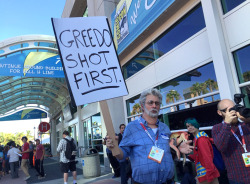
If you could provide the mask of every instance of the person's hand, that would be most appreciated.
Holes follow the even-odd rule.
[[[228,107],[225,113],[225,117],[224,122],[228,124],[231,124],[234,119],[237,118],[236,111],[234,110],[229,111],[230,107],[229,109]]]
[[[192,140],[187,140],[189,141],[185,141],[181,143],[178,149],[179,149],[181,153],[188,154],[192,152],[194,148],[194,146],[191,146],[188,144],[192,143]]]
[[[248,118],[244,118],[246,117],[241,116],[239,112],[236,112],[237,117],[242,121],[246,123],[250,123],[250,117]]]
[[[114,148],[114,144],[113,141],[110,136],[106,136],[106,145],[108,149],[112,150]],[[115,139],[118,140],[118,136],[116,136]]]
[[[45,157],[41,157],[40,160],[42,161],[44,158]]]

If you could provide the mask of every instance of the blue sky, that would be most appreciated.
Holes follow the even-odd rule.
[[[51,22],[51,18],[60,18],[62,14],[65,4],[66,0],[0,0],[0,42],[6,39],[18,36],[25,35],[37,34],[50,35],[54,35],[52,26]]]

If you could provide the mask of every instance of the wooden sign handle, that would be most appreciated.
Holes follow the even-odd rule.
[[[109,136],[109,138],[110,136],[113,142],[114,146],[114,149],[113,147],[112,152],[113,156],[119,155],[120,153],[118,145],[118,140],[115,139],[116,136],[115,133],[112,121],[110,114],[110,113],[107,102],[106,100],[98,102],[100,103],[100,105],[102,114],[105,124],[107,132]]]

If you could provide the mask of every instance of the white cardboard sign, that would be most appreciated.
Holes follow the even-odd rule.
[[[75,102],[77,106],[85,104],[104,100],[121,96],[127,95],[128,93],[122,73],[112,38],[112,35],[108,23],[108,19],[105,17],[79,17],[75,18],[52,18],[52,22],[62,61],[64,68]]]

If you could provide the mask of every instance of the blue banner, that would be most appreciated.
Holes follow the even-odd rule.
[[[47,112],[37,109],[24,109],[26,110],[22,110],[10,115],[2,117],[0,117],[0,121],[6,121],[21,120],[36,119],[47,118]]]
[[[139,0],[121,0],[117,6],[114,12],[112,13],[111,18],[113,37],[117,49],[118,55],[130,44],[149,26],[172,4],[176,0],[143,0],[145,1]]]
[[[3,76],[16,76],[35,77],[44,77],[59,78],[63,78],[64,74],[62,64],[60,60],[60,56],[57,54],[46,52],[31,52],[27,53],[23,53],[7,57],[8,58],[0,59],[0,75]]]

